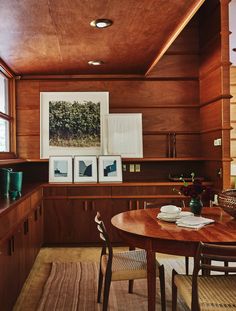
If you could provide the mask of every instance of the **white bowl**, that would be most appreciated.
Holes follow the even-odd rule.
[[[181,212],[181,208],[174,205],[164,205],[166,206],[162,206],[160,210],[161,212],[161,213],[176,214],[180,213]]]

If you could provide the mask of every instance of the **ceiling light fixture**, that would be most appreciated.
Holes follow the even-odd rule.
[[[104,64],[104,62],[102,61],[97,60],[95,61],[88,61],[88,64],[94,66],[98,66]]]
[[[92,27],[101,28],[106,28],[112,25],[114,23],[111,20],[107,19],[95,19],[97,20],[92,20],[94,21],[90,22],[90,24]]]

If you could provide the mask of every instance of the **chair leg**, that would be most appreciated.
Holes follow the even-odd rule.
[[[189,257],[186,256],[185,259],[185,265],[186,275],[189,275]]]
[[[164,311],[166,310],[166,303],[165,286],[165,278],[164,267],[162,264],[159,268],[159,273],[160,287],[161,303],[161,310]]]
[[[129,293],[133,293],[133,288],[134,280],[129,280],[128,294]]]
[[[177,273],[173,268],[172,273],[172,311],[176,311],[177,309],[177,288],[174,281],[174,278]]]
[[[105,278],[104,290],[103,297],[103,311],[107,311],[108,305],[109,295],[111,280],[111,271],[106,271]]]
[[[227,261],[224,261],[224,266],[226,267],[230,266],[229,265]],[[226,275],[230,274],[226,271],[225,274]]]
[[[101,268],[101,267],[100,265],[99,271],[98,286],[97,301],[99,303],[101,303],[101,296],[103,281],[103,276]]]

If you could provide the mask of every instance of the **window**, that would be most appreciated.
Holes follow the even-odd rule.
[[[0,71],[0,152],[9,152],[10,150],[10,139],[9,132],[10,128],[9,124],[10,120],[9,111],[8,88],[8,80]]]
[[[15,80],[14,76],[9,69],[3,62],[0,58],[0,159],[8,159],[15,158],[16,146],[16,140],[15,133],[16,129],[15,120]]]

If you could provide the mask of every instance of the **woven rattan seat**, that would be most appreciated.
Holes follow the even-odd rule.
[[[226,276],[217,276],[199,277],[198,280],[199,303],[200,305],[201,311],[217,311],[236,310],[236,275],[232,276]],[[178,291],[183,298],[190,309],[191,309],[192,278],[191,276],[177,275],[176,274],[174,282],[178,289]]]
[[[108,303],[110,286],[111,281],[129,280],[129,293],[132,293],[133,289],[133,280],[138,279],[142,279],[147,278],[147,271],[146,252],[143,250],[133,250],[117,253],[113,253],[113,251],[108,234],[99,213],[96,214],[95,220],[100,236],[104,243],[102,248],[100,260],[100,267],[98,285],[98,291],[97,302],[101,302],[101,294],[103,282],[103,276],[105,279],[104,285],[103,300],[103,311],[106,311],[108,307]],[[156,260],[156,274],[160,280],[160,285],[161,301],[162,311],[164,311],[166,307],[165,304],[165,289],[164,266],[160,265]]]
[[[142,250],[135,250],[119,253],[113,254],[112,271],[112,281],[119,280],[127,280],[142,279],[147,277],[146,251]],[[101,262],[102,273],[105,275],[107,265],[108,261],[108,255],[103,255]],[[159,274],[159,268],[160,266],[157,260],[156,265],[157,277]]]
[[[236,268],[235,264],[236,260],[236,246],[225,246],[200,243],[197,253],[194,259],[194,270],[192,276],[178,274],[173,269],[172,288],[172,311],[176,310],[177,295],[177,291],[192,311],[229,311],[233,310],[236,311]],[[221,261],[228,262],[234,262],[228,266],[223,266]],[[217,274],[210,274],[212,271],[217,271]],[[199,270],[202,270],[203,275],[199,275]]]

